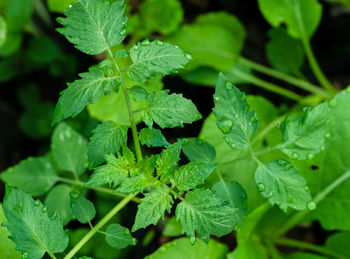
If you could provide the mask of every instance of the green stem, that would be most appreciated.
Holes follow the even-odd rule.
[[[282,259],[282,258],[278,250],[271,241],[267,240],[266,239],[265,243],[268,251],[272,259]]]
[[[311,251],[328,256],[331,256],[332,258],[341,259],[346,259],[346,257],[328,248],[308,243],[291,239],[285,238],[279,238],[274,241],[275,244],[283,246],[300,248],[301,249],[305,249]]]
[[[301,102],[303,99],[303,97],[291,91],[284,89],[283,88],[279,86],[263,80],[242,70],[236,70],[235,72],[236,76],[249,82],[257,86],[267,90],[281,95],[296,101]]]
[[[119,193],[115,192],[111,189],[102,187],[86,187],[87,188],[96,191],[108,194],[122,198],[124,198],[128,196],[127,194]],[[65,178],[61,178],[61,177],[57,179],[61,182],[67,183],[72,185],[83,186],[85,185],[85,182],[80,181],[76,181],[71,179]],[[141,203],[141,201],[139,198],[135,197],[131,200],[136,203]]]
[[[255,62],[249,60],[243,57],[239,57],[238,63],[242,65],[257,71],[276,78],[291,84],[299,88],[310,92],[321,96],[325,98],[330,98],[331,96],[328,92],[304,80],[296,78],[287,74],[278,71],[264,66]]]
[[[328,80],[322,71],[315,57],[313,52],[306,32],[304,26],[304,24],[300,9],[299,3],[295,0],[295,11],[299,27],[301,39],[306,55],[312,70],[317,79],[322,86],[332,94],[336,93],[336,91],[332,85]]]
[[[328,186],[315,197],[314,200],[317,203],[319,203],[328,195],[342,183],[350,178],[350,171],[346,172],[342,175],[342,176],[338,178]],[[297,213],[296,213],[290,218],[286,222],[277,232],[276,230],[275,236],[280,236],[282,235],[292,228],[301,221],[308,212],[309,211],[301,211]]]
[[[132,200],[138,193],[134,193],[136,194],[130,194],[116,205],[113,209],[92,228],[70,251],[64,258],[65,259],[71,259],[99,230],[114,216]]]

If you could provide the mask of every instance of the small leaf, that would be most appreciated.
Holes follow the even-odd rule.
[[[227,206],[225,202],[215,196],[213,192],[207,189],[197,189],[187,193],[184,201],[177,205],[176,212],[176,217],[178,221],[180,221],[182,233],[186,233],[192,243],[195,243],[195,231],[199,238],[208,243],[209,239],[209,235],[214,235],[220,237],[229,233],[233,230],[237,220],[237,210]]]
[[[80,223],[84,224],[91,221],[95,216],[96,215],[96,211],[93,203],[87,199],[83,196],[75,193],[71,193],[71,203],[70,203],[73,215],[75,215],[77,219]]]
[[[247,148],[249,143],[250,138],[256,131],[258,127],[258,122],[255,111],[251,111],[250,107],[245,98],[245,94],[239,91],[233,84],[228,81],[224,75],[220,73],[216,84],[216,88],[214,96],[214,100],[215,106],[213,110],[216,117],[218,127],[225,135],[224,139],[232,148],[241,150]]]
[[[52,219],[49,218],[45,208],[40,202],[36,203],[34,201],[29,195],[19,190],[13,189],[7,197],[3,205],[4,213],[8,221],[4,224],[12,235],[13,236],[12,241],[17,245],[16,250],[27,253],[29,258],[42,258],[46,252],[57,253],[64,251],[68,244],[68,238],[65,231],[64,232],[60,218]]]
[[[135,101],[146,101],[146,100],[150,93],[148,91],[145,87],[139,86],[136,85],[131,88],[129,92],[130,97]]]
[[[133,62],[133,64],[129,67],[127,72],[130,78],[136,81],[143,82],[153,77],[158,76],[162,76],[175,73],[178,70],[183,68],[187,64],[189,60],[181,49],[173,45],[159,41],[149,42],[147,39],[143,42],[133,46],[130,50],[130,57]]]
[[[182,166],[177,170],[175,171],[174,178],[174,182],[177,188],[182,191],[187,191],[194,188],[199,185],[203,184],[205,179],[212,173],[215,168],[216,164],[212,162],[200,161],[202,162],[190,162],[189,164]]]
[[[312,110],[308,108],[306,109],[305,113],[299,115],[287,117],[280,127],[283,134],[283,143],[279,149],[290,157],[297,160],[303,160],[312,159],[316,154],[320,152],[322,147],[324,144],[326,136],[327,118],[327,103],[322,103],[324,104],[319,105]]]
[[[23,160],[17,165],[9,168],[4,172],[0,175],[2,180],[6,183],[11,186],[16,187],[25,192],[31,194],[29,195],[37,196],[41,195],[45,193],[58,181],[58,177],[52,164],[47,158],[43,157],[39,157],[35,158],[30,158]]]
[[[78,133],[65,123],[61,123],[56,127],[52,136],[51,144],[51,148],[54,159],[60,169],[71,172],[77,175],[80,175],[85,172],[88,164],[87,151],[88,151],[87,146],[86,140]]]
[[[157,176],[161,176],[161,180],[165,181],[168,179],[172,176],[178,161],[180,160],[181,144],[180,142],[176,142],[175,144],[170,145],[165,149],[158,155],[158,159],[156,160],[156,164]]]
[[[202,118],[196,107],[191,100],[182,97],[182,94],[168,94],[168,91],[162,91],[160,92],[152,92],[148,97],[146,101],[148,105],[144,112],[143,116],[143,120],[148,127],[152,128],[153,123],[157,123],[161,128],[171,128],[179,126],[183,128],[183,123],[191,123]]]
[[[68,85],[68,88],[64,90],[60,93],[61,97],[59,99],[55,109],[54,116],[52,124],[57,124],[56,123],[69,117],[74,117],[80,113],[84,109],[87,104],[92,104],[96,102],[103,95],[109,95],[114,90],[118,91],[121,83],[119,76],[106,77],[103,71],[99,69],[90,69],[89,72],[78,74],[81,78]]]
[[[154,180],[154,176],[148,175],[143,172],[142,172],[138,175],[125,178],[122,180],[120,185],[116,188],[116,192],[127,193],[143,192],[144,189],[149,188]]]
[[[190,161],[211,161],[215,160],[216,154],[216,149],[207,142],[199,139],[193,138],[182,139],[182,149],[183,151]]]
[[[106,232],[106,242],[112,247],[118,249],[122,249],[130,245],[135,245],[136,243],[136,239],[132,237],[131,233],[130,233],[129,229],[124,227],[119,224],[112,224],[107,227]]]
[[[120,126],[111,121],[106,121],[96,127],[93,131],[93,135],[88,145],[88,156],[90,163],[90,169],[91,169],[106,161],[105,160],[105,155],[110,154],[116,154],[121,148],[121,147],[126,145],[127,139],[127,132],[128,128],[125,126]]]
[[[99,54],[108,49],[119,44],[123,41],[126,35],[126,18],[123,16],[125,9],[124,1],[116,1],[111,6],[109,2],[97,0],[79,0],[69,8],[65,10],[64,14],[67,18],[61,18],[57,21],[65,27],[57,29],[57,30],[66,37],[68,41],[74,44],[76,48],[85,53],[92,55]]]
[[[141,204],[138,205],[138,209],[132,231],[133,232],[141,228],[145,228],[150,224],[156,225],[160,218],[164,218],[165,211],[168,211],[169,213],[172,206],[173,200],[169,193],[170,193],[170,188],[164,185],[160,187],[155,188],[152,192],[144,194],[146,196],[142,200]]]
[[[306,180],[301,176],[297,174],[298,170],[289,162],[282,160],[277,160],[265,165],[260,162],[255,174],[255,181],[261,194],[271,203],[271,205],[277,204],[283,211],[287,211],[288,207],[294,208],[296,210],[304,210],[308,208],[308,205],[311,201],[310,191],[307,186]]]
[[[145,145],[149,147],[159,147],[166,146],[169,144],[168,143],[165,138],[162,134],[160,130],[152,128],[142,128],[139,134],[140,141],[142,145]]]

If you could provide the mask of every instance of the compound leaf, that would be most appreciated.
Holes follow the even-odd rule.
[[[27,194],[19,190],[13,189],[4,201],[3,207],[4,213],[8,221],[4,224],[11,233],[12,235],[12,241],[17,245],[16,249],[24,253],[28,254],[28,259],[38,259],[43,257],[46,252],[54,253],[63,252],[68,244],[68,237],[62,226],[61,220],[59,217],[53,218],[49,218],[46,209],[40,201],[35,201]]]
[[[191,123],[202,118],[196,107],[192,102],[192,101],[183,97],[182,94],[168,94],[168,91],[163,91],[159,92],[152,92],[148,97],[146,101],[148,105],[143,114],[143,120],[148,127],[152,128],[154,122],[162,128],[171,128],[179,126],[183,128],[183,123]]]
[[[168,143],[165,138],[162,134],[160,130],[152,128],[145,128],[141,129],[139,137],[141,144],[145,145],[149,147],[159,147],[166,146],[169,144]]]
[[[143,82],[153,77],[158,76],[163,76],[169,74],[175,73],[177,70],[181,69],[188,63],[189,59],[181,49],[171,44],[158,41],[154,41],[150,42],[146,40],[133,46],[130,50],[130,57],[133,63],[128,69],[128,74],[131,79],[141,82]]]
[[[125,9],[124,1],[115,1],[111,6],[108,1],[92,0],[80,0],[70,6],[72,7],[67,9],[63,12],[66,17],[58,19],[58,22],[65,27],[57,29],[57,30],[66,37],[68,41],[74,44],[76,48],[85,53],[92,55],[99,54],[108,49],[120,43],[124,40],[126,33],[126,18],[123,16]]]
[[[125,126],[121,126],[111,121],[104,121],[103,123],[98,125],[93,131],[93,135],[88,145],[88,156],[90,164],[90,169],[95,167],[106,161],[105,160],[105,154],[116,154],[122,147],[126,145],[127,139],[127,132],[128,128]]]
[[[176,217],[179,222],[180,220],[181,230],[184,233],[189,237],[192,244],[195,242],[195,231],[199,238],[208,243],[210,234],[220,237],[229,233],[233,230],[236,224],[237,216],[237,210],[227,205],[225,201],[217,198],[212,191],[205,189],[197,189],[187,193],[184,201],[179,204],[176,209]]]
[[[131,233],[130,233],[129,229],[124,227],[119,224],[112,224],[107,227],[106,232],[106,242],[112,247],[118,249],[122,249],[130,245],[135,245],[136,243],[136,239],[132,237]]]
[[[305,179],[297,173],[298,171],[292,164],[284,160],[277,160],[265,165],[260,162],[255,174],[255,181],[261,194],[273,205],[276,204],[284,211],[289,207],[299,210],[304,210],[311,207],[314,203],[311,199],[310,193]]]
[[[214,96],[214,100],[215,106],[213,110],[216,117],[218,127],[225,134],[224,140],[233,148],[241,150],[247,148],[249,143],[250,138],[256,131],[258,127],[258,122],[255,111],[250,111],[250,107],[246,100],[245,94],[239,91],[233,84],[228,81],[224,75],[220,72],[216,85],[216,90]]]

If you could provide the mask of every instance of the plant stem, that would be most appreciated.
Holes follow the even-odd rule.
[[[267,90],[281,95],[296,101],[301,102],[302,102],[303,98],[303,97],[289,90],[284,89],[281,87],[272,83],[263,80],[242,70],[237,70],[236,72],[235,70],[236,77],[237,76],[257,86]]]
[[[342,183],[350,178],[350,171],[346,171],[342,176],[338,178],[328,186],[315,197],[314,200],[317,203],[321,202],[322,200]],[[308,212],[309,211],[301,211],[297,213],[296,213],[290,218],[286,222],[277,232],[276,230],[275,236],[280,236],[282,235],[293,227],[300,222],[303,218]]]
[[[130,194],[121,201],[103,218],[76,244],[64,258],[65,259],[71,259],[99,230],[114,216],[132,200],[138,193],[134,193],[136,194]]]
[[[128,197],[127,196],[127,194],[119,193],[115,192],[111,189],[102,187],[85,187],[87,188],[96,191],[105,193],[116,196],[122,198]],[[61,178],[61,177],[57,179],[61,182],[67,183],[72,185],[83,186],[85,185],[85,182],[72,180],[72,179],[65,178]],[[131,200],[136,203],[141,203],[141,201],[139,198],[135,197]]]
[[[336,93],[336,90],[328,80],[322,71],[316,59],[312,50],[308,36],[305,30],[304,23],[301,13],[299,4],[296,0],[295,5],[295,11],[299,27],[301,39],[306,55],[312,70],[315,76],[321,85],[332,94]]]
[[[263,243],[265,243],[268,251],[272,259],[282,259],[282,258],[278,250],[271,241],[267,240]]]
[[[281,72],[262,65],[247,59],[243,57],[239,57],[238,63],[242,65],[257,71],[276,78],[291,84],[299,88],[310,92],[321,96],[325,98],[330,98],[331,96],[328,92],[304,80],[296,78],[287,74]]]
[[[328,256],[331,256],[332,258],[341,259],[346,259],[346,257],[328,248],[308,243],[296,240],[285,238],[279,238],[281,239],[276,239],[274,242],[275,244],[283,246],[294,247],[311,251]]]

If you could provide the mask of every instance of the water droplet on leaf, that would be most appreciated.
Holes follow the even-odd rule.
[[[337,106],[337,101],[334,99],[330,100],[329,103],[330,107],[332,107],[333,108]]]
[[[214,99],[217,101],[219,101],[219,97],[215,96],[214,95]]]
[[[156,45],[161,46],[165,45],[164,44],[162,41],[158,40],[156,40]]]
[[[226,84],[225,84],[227,89],[229,89],[229,90],[233,88],[233,84],[230,82],[226,82]]]
[[[326,133],[325,135],[326,139],[330,139],[331,135],[330,133]]]
[[[314,157],[314,155],[312,154],[307,154],[307,158],[308,160],[312,160]]]
[[[298,159],[299,155],[297,153],[293,153],[292,156],[293,159]]]
[[[23,256],[20,258],[25,259],[29,258],[29,256],[28,252],[23,252],[22,255]]]
[[[310,210],[315,210],[317,208],[317,204],[313,201],[311,201],[307,203],[307,208]]]
[[[195,236],[191,236],[189,239],[191,244],[194,245],[196,241],[196,237]]]
[[[123,36],[125,36],[127,33],[126,29],[122,29],[124,30],[120,31],[120,34]]]
[[[259,183],[258,182],[257,187],[259,191],[260,192],[264,192],[265,190],[265,185],[263,183]]]
[[[225,118],[224,118],[219,121],[217,121],[217,124],[219,128],[222,132],[226,134],[230,132],[232,130],[233,122],[232,120]]]
[[[185,54],[185,57],[190,60],[194,59],[193,58],[192,55],[188,54]]]
[[[281,166],[285,166],[287,163],[287,161],[283,160],[278,160],[278,164]]]
[[[79,198],[80,194],[75,192],[71,192],[70,195],[73,199],[75,199]]]
[[[48,208],[44,207],[41,209],[42,213],[46,213],[47,211],[47,209]]]
[[[144,40],[144,42],[143,40],[141,44],[144,46],[149,46],[150,45],[150,41],[147,39]]]
[[[138,45],[134,45],[133,48],[134,50],[138,50],[139,48],[139,46]]]
[[[34,200],[34,204],[37,208],[40,204],[40,200]]]

